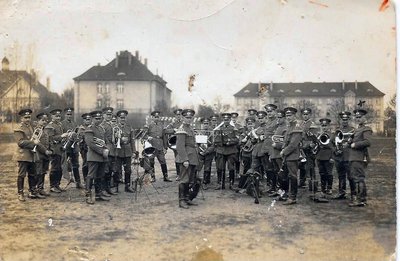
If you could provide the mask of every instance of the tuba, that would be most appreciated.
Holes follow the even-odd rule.
[[[322,133],[322,134],[318,136],[318,139],[321,145],[328,145],[330,141],[330,136],[326,133]]]
[[[173,150],[177,150],[176,149],[177,136],[175,135],[171,135],[168,139],[168,147]]]
[[[142,151],[143,156],[148,157],[153,157],[154,155],[155,149],[151,144],[149,141],[145,141],[144,144],[143,153]]]

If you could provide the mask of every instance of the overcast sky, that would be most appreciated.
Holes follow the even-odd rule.
[[[153,73],[158,72],[168,82],[167,86],[173,91],[173,102],[182,106],[203,100],[209,103],[218,95],[226,102],[233,102],[233,95],[249,82],[274,82],[369,81],[386,95],[386,102],[395,92],[395,18],[393,4],[383,12],[379,12],[380,0],[356,0],[350,1],[334,0],[259,0],[157,1],[142,0],[138,1],[80,1],[41,1],[0,0],[0,56],[8,55],[13,70],[15,64],[13,44],[17,41],[21,55],[17,59],[22,70],[31,62],[40,71],[41,81],[45,84],[45,77],[50,76],[52,90],[61,93],[63,89],[72,84],[72,79],[98,63],[104,65],[113,59],[117,51],[128,50],[134,53],[137,49],[141,56],[148,59],[148,66]],[[188,79],[191,74],[196,74],[195,89],[191,99],[187,91]]]

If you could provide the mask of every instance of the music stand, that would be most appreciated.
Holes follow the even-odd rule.
[[[147,191],[145,187],[149,181],[151,177],[150,173],[145,171],[141,176],[139,172],[140,160],[144,160],[143,158],[141,159],[133,159],[132,162],[131,168],[136,169],[136,177],[134,181],[133,180],[134,184],[131,184],[134,186],[135,190],[134,197],[135,197],[135,201],[137,201],[138,195],[143,190],[144,191],[148,201],[151,203],[151,201]],[[152,186],[157,193],[158,194],[160,194],[156,187],[154,186],[153,182],[150,182]],[[134,172],[133,170],[132,173]]]

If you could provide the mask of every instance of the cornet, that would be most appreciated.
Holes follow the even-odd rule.
[[[121,147],[121,143],[122,131],[118,126],[114,126],[112,129],[112,135],[114,143],[117,149],[120,149]]]
[[[43,129],[39,127],[37,128],[35,128],[31,138],[31,141],[34,141],[39,142],[41,137],[43,133]],[[32,150],[33,153],[37,153],[36,147],[37,149],[37,147],[36,144]]]

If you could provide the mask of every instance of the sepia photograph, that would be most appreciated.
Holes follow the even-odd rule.
[[[279,261],[396,261],[396,128],[397,32],[395,2],[387,0],[190,0],[186,1],[168,0],[44,0],[38,1],[0,0],[0,261],[62,260],[67,261],[170,260],[193,261],[264,260]]]

